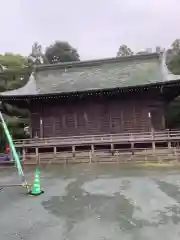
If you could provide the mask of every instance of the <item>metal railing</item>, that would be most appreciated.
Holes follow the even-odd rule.
[[[134,142],[138,143],[139,142],[164,141],[176,140],[180,140],[180,131],[172,131],[165,130],[165,131],[154,132],[150,132],[128,133],[115,134],[93,135],[74,136],[62,137],[40,138],[14,140],[14,144],[18,147],[43,146],[52,146],[79,145],[93,144],[110,143],[123,143]]]

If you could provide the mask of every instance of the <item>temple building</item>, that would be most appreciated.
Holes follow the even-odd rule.
[[[151,53],[140,55],[94,60],[63,63],[36,66],[27,84],[21,88],[12,91],[8,91],[1,93],[1,100],[11,103],[17,100],[18,106],[25,106],[29,108],[31,113],[31,137],[42,137],[40,138],[67,136],[98,135],[101,134],[112,134],[142,132],[147,132],[152,130],[159,131],[166,129],[166,123],[164,118],[167,104],[180,93],[180,76],[173,75],[167,68],[165,61],[165,53]]]

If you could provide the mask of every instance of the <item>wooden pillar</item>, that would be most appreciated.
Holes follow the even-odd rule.
[[[74,124],[76,130],[78,126],[77,116],[77,113],[74,113]]]
[[[30,138],[34,138],[33,137],[32,124],[32,122],[30,126],[29,125]]]
[[[136,114],[136,110],[134,105],[133,107],[132,116],[132,120],[134,121],[132,121],[134,126],[133,127],[135,130],[137,127]]]
[[[95,145],[91,144],[91,148],[90,157],[90,162],[92,162],[92,160],[94,157],[94,146]]]
[[[75,146],[72,146],[72,154],[73,162],[75,159],[75,155],[76,157],[75,150]]]
[[[92,163],[92,151],[89,151],[89,163]]]
[[[121,133],[124,132],[124,109],[121,109],[121,120],[120,118],[121,124]]]
[[[154,153],[156,150],[155,142],[154,129],[152,126],[152,122],[151,125],[151,129],[152,143],[152,149]],[[151,113],[149,113],[150,115],[151,116]],[[151,117],[150,118],[151,121]]]
[[[94,145],[92,143],[91,148],[92,153],[94,153]]]
[[[114,155],[114,144],[111,144],[111,153],[113,157]]]
[[[53,148],[53,156],[54,154],[53,158],[56,159],[57,149],[57,147],[55,145]]]
[[[165,122],[165,117],[166,116],[162,115],[162,128],[165,129],[166,121]]]
[[[26,149],[24,147],[22,150],[22,158],[23,164],[25,162],[26,156]]]
[[[36,160],[36,164],[38,164],[39,166],[40,162],[39,155],[39,151],[38,147],[35,148]]]
[[[112,113],[110,111],[109,116],[109,130],[111,133],[112,129]]]
[[[147,148],[146,150],[145,148],[145,162],[147,162],[148,158]]]
[[[154,153],[156,150],[155,142],[153,140],[152,145],[152,149]]]
[[[131,142],[131,150],[133,156],[134,154],[134,142]]]
[[[52,117],[52,123],[53,137],[57,136],[56,135],[56,121],[55,117]]]
[[[118,150],[116,150],[117,163],[119,163],[119,156],[120,154]]]
[[[43,138],[43,134],[44,136],[43,131],[43,120],[41,116],[40,118],[40,138]]]
[[[169,140],[168,145],[168,149],[171,149],[171,142]]]

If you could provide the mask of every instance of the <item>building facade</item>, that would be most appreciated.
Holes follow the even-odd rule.
[[[18,101],[18,105],[25,105],[30,109],[31,115],[31,137],[49,137],[89,135],[143,132],[147,132],[152,130],[159,131],[166,129],[165,120],[165,114],[167,103],[179,94],[180,82],[180,77],[174,75],[168,71],[165,62],[165,54],[153,53],[150,54],[138,55],[126,57],[76,62],[36,66],[27,84],[23,87],[16,90],[1,93],[1,100],[9,102]]]

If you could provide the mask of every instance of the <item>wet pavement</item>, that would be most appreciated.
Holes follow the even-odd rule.
[[[125,168],[115,165],[97,165],[81,165],[62,167],[64,166],[49,167],[45,169],[41,169],[41,183],[46,193],[38,197],[26,196],[25,190],[17,187],[5,189],[0,193],[0,240],[7,240],[75,240],[147,240],[153,239],[162,240],[180,240],[180,169],[152,168],[154,169],[140,168]],[[5,183],[18,183],[18,178],[15,170],[0,170],[0,184]],[[32,179],[33,171],[29,170],[26,174],[28,179]]]

